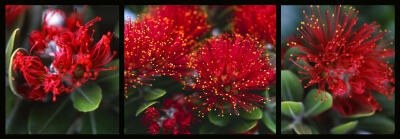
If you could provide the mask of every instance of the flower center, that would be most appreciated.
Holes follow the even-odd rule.
[[[355,71],[351,69],[350,70],[342,69],[337,69],[336,71],[332,70],[329,71],[329,75],[333,77],[335,80],[335,78],[339,80],[336,81],[336,85],[333,85],[336,87],[332,87],[331,90],[335,90],[332,92],[335,92],[336,95],[344,96],[348,96],[349,95],[351,91],[350,78],[352,78],[354,75]]]
[[[224,88],[224,91],[228,93],[231,91],[232,87],[230,85],[226,85]]]
[[[77,65],[77,66],[73,73],[74,73],[75,77],[79,78],[83,76],[84,72],[84,69],[82,65]]]

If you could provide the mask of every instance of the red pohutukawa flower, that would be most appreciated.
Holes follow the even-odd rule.
[[[234,26],[234,31],[243,35],[249,34],[258,39],[264,44],[265,43],[270,43],[274,45],[275,47],[276,41],[276,6],[274,5],[241,5],[235,7],[234,12],[233,22]]]
[[[186,55],[192,51],[192,47],[188,45],[184,42],[184,35],[182,31],[175,31],[173,21],[166,17],[162,18],[157,18],[147,15],[143,15],[141,18],[133,22],[128,20],[125,24],[124,56],[125,61],[124,66],[125,87],[125,91],[129,85],[135,88],[134,83],[150,85],[144,82],[146,80],[152,80],[151,77],[164,75],[175,76],[180,76],[179,73],[185,69],[186,59]]]
[[[198,119],[195,119],[191,110],[192,106],[190,103],[185,103],[183,95],[175,95],[172,99],[170,98],[166,99],[163,103],[161,110],[163,111],[162,117],[158,110],[153,107],[148,108],[144,113],[144,118],[140,121],[149,129],[148,133],[155,134],[160,134],[160,131],[162,131],[161,134],[191,134],[188,128],[191,127],[191,124],[198,121]]]
[[[246,91],[253,90],[265,90],[275,78],[274,69],[270,65],[268,58],[262,53],[265,49],[259,42],[250,37],[244,37],[238,34],[230,35],[225,34],[220,36],[209,39],[194,53],[192,55],[188,66],[193,70],[193,81],[186,81],[185,86],[189,89],[198,90],[203,92],[194,95],[187,98],[188,101],[195,103],[200,100],[200,103],[193,109],[199,109],[199,116],[203,116],[209,111],[219,109],[219,115],[223,117],[224,109],[228,109],[230,114],[232,114],[232,108],[235,112],[235,114],[239,115],[238,108],[248,111],[254,109],[257,105],[262,106],[268,99],[263,97]]]
[[[144,112],[144,116],[141,121],[143,124],[143,125],[147,126],[149,130],[148,133],[155,134],[159,134],[160,130],[160,126],[158,122],[160,119],[160,113],[154,107],[150,107]]]
[[[64,92],[69,92],[73,91],[75,87],[78,87],[89,80],[94,80],[98,77],[98,72],[108,70],[113,70],[117,67],[101,68],[106,64],[111,61],[116,54],[116,52],[111,53],[110,42],[113,35],[109,32],[105,35],[95,44],[93,44],[93,36],[94,32],[91,28],[95,22],[101,21],[101,17],[97,17],[84,25],[81,25],[82,21],[82,16],[75,12],[68,17],[66,27],[59,25],[50,25],[48,24],[52,17],[61,11],[57,10],[53,12],[50,10],[44,17],[43,26],[41,31],[36,30],[31,33],[29,43],[30,41],[31,49],[28,56],[21,52],[18,52],[14,58],[13,65],[14,70],[18,70],[24,77],[26,84],[23,84],[22,88],[27,88],[33,93],[25,93],[24,90],[21,90],[25,98],[36,100],[43,100],[48,92],[52,92],[54,102],[56,99],[56,95],[60,95]],[[44,65],[41,60],[52,61],[49,65]]]
[[[31,6],[25,5],[6,5],[5,8],[6,24],[6,26],[8,26],[12,23],[13,23],[16,18],[17,18],[29,8]]]
[[[186,42],[192,44],[197,39],[203,35],[210,29],[210,25],[208,25],[207,20],[207,15],[204,9],[202,9],[200,5],[163,5],[161,6],[156,6],[150,7],[150,12],[152,16],[161,18],[166,17],[172,20],[173,20],[174,27],[178,30],[182,30],[182,31],[185,35]]]
[[[134,21],[127,21],[125,24],[124,56],[125,60],[124,66],[125,88],[125,94],[128,86],[136,88],[135,84],[144,85],[152,85],[144,82],[146,80],[152,80],[151,77],[165,75],[170,76],[178,80],[186,73],[187,54],[189,54],[193,49],[195,41],[209,30],[209,26],[206,22],[206,13],[202,10],[200,6],[170,6],[159,6],[151,7],[148,13],[143,14],[142,17]]]
[[[43,89],[42,82],[46,76],[48,69],[44,66],[42,62],[38,56],[25,56],[25,54],[21,51],[17,51],[15,56],[13,60],[12,66],[13,70],[18,70],[18,72],[22,75],[25,80],[25,82],[20,85],[17,86],[17,91],[20,92],[20,95],[25,98],[35,100],[42,100],[45,98],[45,94]]]
[[[309,79],[308,83],[304,87],[308,87],[314,84],[318,84],[318,89],[323,90],[328,89],[333,95],[334,104],[333,108],[339,111],[342,115],[346,116],[360,113],[371,112],[379,108],[379,104],[375,100],[372,94],[372,90],[386,95],[389,99],[394,91],[394,83],[393,72],[390,66],[381,60],[394,55],[394,49],[384,48],[392,44],[389,39],[382,39],[389,32],[385,31],[377,31],[379,26],[374,22],[368,24],[364,24],[355,29],[352,27],[356,26],[358,10],[357,11],[351,7],[348,8],[340,6],[336,7],[333,13],[328,9],[325,13],[325,18],[321,14],[319,6],[311,7],[311,17],[307,15],[305,10],[303,11],[306,21],[302,21],[300,28],[297,28],[300,34],[300,41],[293,41],[286,44],[292,46],[298,47],[300,51],[305,55],[296,55],[298,60],[302,60],[310,64],[302,68],[307,72],[298,71],[309,76],[300,80]],[[320,91],[316,97],[322,93]]]

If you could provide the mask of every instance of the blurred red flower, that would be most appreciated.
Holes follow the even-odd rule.
[[[207,14],[203,8],[199,5],[161,5],[159,6],[154,6],[150,7],[150,12],[152,16],[162,18],[166,17],[172,20],[174,25],[173,28],[178,31],[182,31],[184,35],[186,43],[191,44],[195,43],[196,40],[203,35],[210,29],[210,25],[208,25],[207,20]]]
[[[273,44],[275,47],[276,41],[276,6],[274,5],[239,5],[241,6],[236,6],[234,9],[234,19],[233,17],[234,31],[237,33],[239,33],[244,36],[244,35],[249,34],[254,37],[258,39],[259,39],[262,44],[269,43]]]
[[[191,127],[192,123],[196,122],[199,120],[194,118],[191,110],[192,106],[191,104],[185,102],[183,95],[175,95],[173,98],[169,98],[164,101],[162,106],[164,106],[159,110],[163,111],[162,117],[156,108],[152,107],[148,108],[144,113],[144,116],[141,121],[149,129],[148,133],[155,134],[160,134],[161,128],[162,130],[161,134],[191,134],[188,128]]]
[[[27,5],[6,5],[5,8],[6,26],[10,26],[14,21],[15,20],[31,6]]]

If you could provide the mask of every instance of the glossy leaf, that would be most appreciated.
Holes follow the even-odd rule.
[[[145,103],[139,107],[137,111],[136,112],[136,116],[137,116],[144,111],[149,107],[159,102],[155,101],[152,101],[154,102]]]
[[[165,95],[166,93],[166,91],[161,89],[160,89],[156,88],[158,89],[154,89],[150,91],[149,91],[144,94],[144,98],[146,101],[150,101],[155,100]]]
[[[292,132],[291,133],[291,128],[289,128],[290,122],[286,120],[281,120],[281,124],[280,122],[281,128],[281,133],[284,134],[291,134]]]
[[[7,118],[9,114],[13,111],[14,107],[15,105],[16,107],[16,102],[21,101],[11,92],[11,88],[10,87],[6,87],[5,90],[5,98],[6,96],[5,103],[5,114],[6,118]]]
[[[202,124],[199,130],[199,134],[216,134],[217,132],[217,127],[210,123],[204,123],[206,124]]]
[[[308,65],[309,64],[303,61],[303,60],[298,61],[294,61],[298,64],[297,65],[288,59],[290,59],[290,58],[294,60],[298,59],[296,55],[304,55],[304,53],[300,52],[298,48],[296,47],[290,47],[286,52],[284,59],[284,69],[286,69],[291,71],[295,71],[297,72],[299,71],[308,72],[302,68]],[[298,77],[302,78],[308,76],[307,74],[296,73]],[[301,67],[297,66],[299,65],[303,67]]]
[[[119,24],[116,24],[114,28],[114,34],[116,38],[119,38]]]
[[[218,116],[217,112],[213,111],[209,111],[211,112],[208,112],[208,118],[211,123],[217,126],[222,127],[226,126],[229,122],[229,120],[230,120],[228,116]]]
[[[118,134],[119,132],[119,119],[118,117],[119,113],[111,109],[107,109],[107,107],[101,107],[97,110],[92,112],[86,113],[84,117],[82,122],[83,124],[82,128],[80,132],[82,134]]]
[[[15,41],[14,43],[17,32],[21,29],[18,28],[14,30],[9,39],[6,47],[6,53],[5,57],[6,61],[6,65],[10,65],[9,64],[11,58],[11,55],[13,52]]]
[[[28,125],[27,127],[28,121],[28,117],[32,108],[32,106],[27,103],[30,103],[21,99],[17,99],[16,102],[16,103],[13,107],[12,112],[6,117],[5,118],[5,122],[4,129],[6,134],[27,134],[28,132]],[[10,94],[14,97],[15,97],[14,94]]]
[[[382,109],[382,111],[381,112],[388,116],[395,116],[395,94],[391,95],[391,99],[390,99],[386,96],[380,93],[374,93],[374,98],[375,96],[376,100],[380,105]]]
[[[285,101],[281,102],[281,110],[282,114],[292,117],[295,117],[300,115],[304,112],[304,108],[303,103],[299,102],[288,101]]]
[[[372,132],[378,134],[393,134],[395,130],[395,125],[394,121],[384,116],[375,114],[375,115],[370,117],[364,118],[359,121],[359,126],[357,126],[361,129]]]
[[[102,99],[102,92],[101,88],[97,84],[91,83],[85,83],[87,84],[83,84],[81,87],[77,87],[73,93],[71,95],[74,107],[79,111],[84,112],[88,112],[96,110],[99,106]]]
[[[298,134],[312,134],[312,129],[308,126],[304,124],[299,123],[298,125],[297,123],[294,127],[294,131]]]
[[[28,121],[28,133],[31,134],[66,134],[76,115],[72,107],[70,107],[69,99],[65,99],[63,100],[59,100],[55,103],[45,103],[34,106],[31,110]]]
[[[269,129],[274,133],[276,133],[276,121],[274,117],[275,116],[273,116],[266,112],[264,112],[262,119],[262,121],[268,128]]]
[[[137,92],[137,88],[129,87],[128,86],[127,93],[126,95],[128,95],[124,97],[127,99],[129,98],[131,97],[128,97],[133,95]]]
[[[330,93],[320,90],[320,92],[321,94],[317,96],[319,90],[315,89],[312,89],[307,95],[305,99],[306,115],[309,115],[314,116],[319,114],[330,109],[332,106],[333,102],[332,97],[330,94]],[[317,98],[315,97],[316,95],[317,97]]]
[[[258,120],[262,118],[263,114],[261,109],[257,107],[256,106],[254,110],[250,110],[249,112],[242,110],[240,114],[240,118],[241,117],[248,120]]]
[[[298,77],[290,71],[286,70],[282,70],[281,73],[281,88],[282,100],[299,101],[301,101],[303,96],[303,87],[300,82]]]
[[[12,69],[12,66],[13,60],[17,52],[21,52],[25,54],[28,54],[28,51],[26,49],[22,48],[19,48],[15,50],[11,56],[9,67],[11,67],[8,70],[8,76],[9,74],[8,79],[10,88],[13,93],[17,96],[21,98],[23,97],[16,91],[16,87],[18,86],[20,76],[18,72]]]
[[[348,122],[344,124],[339,125],[331,129],[331,133],[334,134],[345,134],[349,132],[355,128],[357,126],[358,122],[359,121],[350,121],[352,122]]]
[[[236,133],[241,133],[246,132],[250,130],[256,126],[257,125],[257,121],[250,121],[238,120],[234,122],[232,126],[232,130]]]
[[[119,59],[116,59],[103,66],[107,68],[112,67],[117,67],[117,69],[113,70],[99,72],[99,75],[97,79],[96,78],[96,83],[98,83],[102,90],[104,99],[105,98],[108,97],[118,97],[119,95],[119,89],[120,85],[119,78],[120,78],[119,73]]]
[[[312,132],[312,134],[319,134],[318,130],[313,127],[310,127],[310,128]]]
[[[367,117],[371,116],[375,114],[375,111],[373,111],[369,113],[362,113],[351,115],[344,118],[350,118],[355,119],[360,118]]]

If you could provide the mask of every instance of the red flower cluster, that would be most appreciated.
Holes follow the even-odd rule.
[[[12,23],[13,23],[16,18],[17,18],[31,6],[23,5],[6,5],[5,8],[6,22],[6,26],[8,26]]]
[[[160,113],[153,107],[150,107],[144,112],[144,116],[142,120],[141,121],[146,127],[147,125],[149,130],[148,133],[154,134],[158,134],[160,131],[160,125],[158,123],[160,117]]]
[[[28,56],[21,52],[18,52],[13,61],[13,68],[14,70],[18,69],[20,73],[24,76],[26,83],[22,88],[30,88],[32,93],[26,93],[24,97],[28,99],[39,100],[43,100],[48,92],[53,92],[53,101],[57,100],[55,95],[59,95],[63,92],[69,92],[73,91],[75,87],[79,86],[89,80],[94,80],[98,77],[98,72],[108,70],[113,70],[117,67],[104,68],[100,68],[113,59],[116,54],[115,50],[111,55],[110,42],[113,35],[109,32],[105,35],[103,35],[100,41],[93,45],[93,37],[94,31],[90,33],[92,25],[102,19],[98,17],[81,26],[83,16],[76,12],[72,14],[67,18],[66,27],[55,25],[49,25],[48,23],[54,15],[60,12],[59,10],[53,12],[50,10],[44,17],[43,26],[41,31],[36,30],[31,33],[29,43],[32,47]],[[48,60],[52,61],[48,67],[42,63],[42,60]]]
[[[174,28],[179,29],[177,30],[182,30],[185,35],[186,42],[190,44],[194,44],[196,40],[203,35],[210,29],[210,25],[207,24],[207,15],[205,11],[198,5],[162,5],[164,6],[159,6],[151,7],[150,9],[150,13],[155,17],[166,17],[170,19],[174,20]]]
[[[244,36],[244,35],[249,34],[256,38],[260,40],[262,44],[268,43],[272,43],[275,47],[276,41],[276,6],[274,5],[241,5],[235,7],[234,14],[233,23],[234,21],[234,32],[239,33]]]
[[[161,133],[160,132],[162,128],[162,134],[190,134],[190,131],[188,129],[191,125],[193,123],[197,121],[193,116],[192,112],[190,111],[192,107],[192,105],[187,103],[184,101],[184,97],[181,95],[175,95],[172,99],[170,98],[166,99],[163,103],[163,108],[161,109],[164,113],[165,115],[161,117],[160,118],[160,113],[153,107],[148,108],[144,113],[144,117],[141,122],[146,126],[147,126],[149,130],[148,133],[155,134]]]
[[[219,116],[223,116],[224,109],[228,109],[230,114],[233,113],[229,110],[233,109],[237,115],[239,115],[237,106],[247,111],[254,109],[258,105],[264,104],[267,99],[256,94],[245,92],[251,90],[265,90],[275,78],[274,69],[270,67],[269,60],[263,53],[264,49],[258,42],[250,37],[244,37],[238,34],[232,35],[225,34],[218,37],[211,38],[205,42],[205,44],[194,53],[192,55],[188,66],[194,71],[193,75],[194,81],[186,81],[185,85],[190,89],[202,91],[201,93],[188,97],[187,100],[194,103],[199,100],[202,102],[193,109],[200,109],[199,116],[203,116],[209,111],[219,109]]]
[[[33,100],[37,100],[44,99],[45,97],[44,88],[43,90],[42,83],[43,79],[45,78],[48,71],[48,69],[44,66],[42,62],[38,56],[25,56],[24,51],[20,50],[22,51],[17,51],[14,57],[12,66],[13,70],[19,70],[26,82],[23,83],[17,86],[17,92],[20,92],[20,95],[25,98]]]
[[[125,94],[128,86],[136,87],[135,83],[142,85],[151,85],[144,82],[146,80],[151,80],[151,77],[164,75],[171,76],[176,79],[179,79],[186,70],[187,56],[193,49],[194,40],[205,33],[209,28],[206,22],[206,16],[204,11],[201,11],[199,6],[160,6],[156,7],[152,7],[149,13],[142,14],[142,17],[133,22],[128,20],[125,24],[124,59]]]
[[[383,94],[390,98],[394,90],[394,81],[392,68],[381,60],[394,55],[394,49],[387,49],[386,47],[393,43],[382,38],[389,32],[385,31],[376,31],[379,26],[374,23],[364,24],[356,29],[352,29],[356,24],[358,11],[350,7],[348,8],[340,6],[336,7],[333,13],[328,9],[325,13],[325,21],[321,14],[319,6],[315,6],[317,10],[311,5],[311,17],[307,15],[305,10],[303,11],[306,21],[302,21],[300,28],[297,29],[301,35],[298,41],[289,42],[287,46],[297,46],[305,55],[296,55],[298,60],[302,60],[310,64],[304,67],[297,65],[308,72],[298,71],[309,76],[300,80],[310,79],[305,88],[317,83],[320,90],[325,90],[326,84],[328,89],[334,95],[334,109],[338,110],[342,115],[346,116],[359,113],[372,112],[380,107],[372,95],[373,90]]]
[[[124,65],[125,69],[124,73],[126,86],[130,85],[135,88],[134,83],[150,85],[143,81],[152,79],[150,77],[163,75],[178,76],[179,72],[185,70],[185,65],[186,61],[185,54],[191,53],[192,49],[183,40],[184,34],[181,32],[175,32],[173,27],[172,20],[165,18],[155,18],[151,16],[143,16],[141,19],[134,22],[129,21],[125,25],[124,57],[125,62]]]

